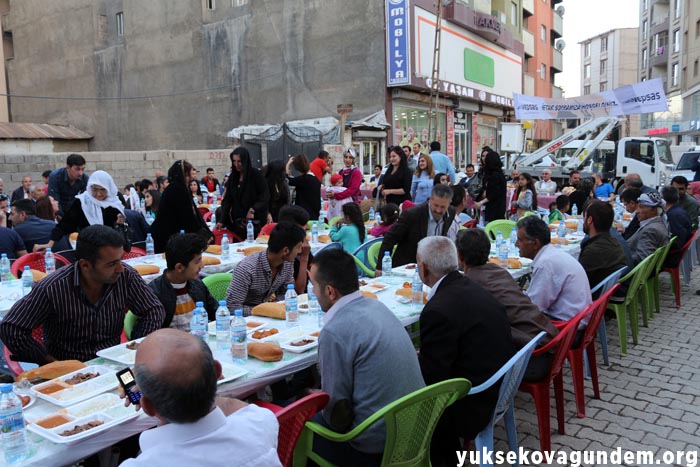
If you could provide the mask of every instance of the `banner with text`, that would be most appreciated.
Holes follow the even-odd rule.
[[[516,119],[590,119],[600,117],[625,115],[667,111],[668,107],[661,77],[646,81],[620,87],[610,91],[604,91],[600,93],[569,98],[546,98],[517,94],[513,94]]]
[[[409,15],[410,11],[409,6],[409,0],[386,0],[386,52],[387,74],[387,86],[398,86],[410,84],[410,58]]]

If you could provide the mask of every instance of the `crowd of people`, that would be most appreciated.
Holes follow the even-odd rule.
[[[628,223],[617,222],[609,199],[615,195],[598,177],[592,181],[571,173],[569,195],[558,196],[549,219],[562,219],[578,205],[585,236],[578,259],[552,244],[549,225],[538,216],[523,215],[537,208],[537,193],[557,193],[549,172],[536,182],[527,172],[510,174],[517,183],[510,212],[506,214],[506,180],[498,153],[487,147],[482,152],[478,173],[472,165],[459,183],[439,145],[434,142],[428,155],[409,147],[389,147],[389,165],[376,171],[377,196],[383,198],[379,221],[369,233],[382,239],[378,257],[393,253],[393,266],[415,263],[421,280],[431,289],[420,317],[420,347],[417,351],[398,319],[382,302],[364,297],[359,290],[358,271],[352,254],[366,239],[361,194],[362,174],[354,164],[356,153],[348,148],[343,157],[344,167],[331,177],[326,196],[340,217],[330,228],[330,238],[343,246],[311,254],[306,234],[309,220],[318,220],[323,177],[333,172],[327,152],[311,161],[303,154],[258,170],[244,147],[230,153],[231,170],[220,184],[211,168],[202,179],[189,161],[177,160],[164,176],[141,180],[120,192],[108,172],[85,173],[85,158],[70,154],[65,167],[46,174],[46,194],[35,198],[30,178],[18,189],[5,227],[0,228],[0,248],[12,259],[32,251],[68,249],[67,236],[78,231],[74,261],[46,277],[14,305],[0,324],[0,338],[16,360],[45,364],[57,360],[92,360],[98,351],[119,343],[126,309],[137,318],[130,338],[147,337],[136,351],[135,375],[142,395],[141,409],[160,420],[162,425],[141,435],[141,454],[124,465],[162,465],[186,459],[198,464],[240,444],[252,465],[276,465],[277,422],[270,412],[234,399],[216,398],[216,381],[222,370],[207,346],[186,333],[196,302],[202,302],[211,321],[218,305],[200,279],[202,254],[214,236],[196,206],[212,195],[222,196],[216,224],[245,239],[247,223],[252,223],[256,234],[269,235],[267,249],[245,257],[236,267],[225,297],[229,310],[242,309],[246,315],[260,303],[281,300],[290,283],[301,294],[311,282],[324,315],[318,350],[321,387],[303,388],[328,392],[331,401],[314,420],[336,431],[346,433],[382,407],[426,385],[453,378],[468,378],[474,387],[486,380],[542,330],[546,333],[541,346],[558,334],[553,322],[570,320],[594,300],[590,290],[609,274],[624,267],[631,268],[676,236],[669,262],[681,260],[676,253],[698,226],[698,203],[687,192],[688,180],[677,176],[657,193],[634,174],[626,176],[618,198],[632,216]],[[456,465],[455,453],[487,425],[500,390],[498,384],[478,395],[465,397],[447,409],[435,432],[431,451],[432,465]],[[488,260],[492,244],[482,228],[463,228],[469,202],[489,221],[513,216],[520,256],[532,260],[529,286],[524,293],[506,270]],[[350,443],[331,443],[315,436],[314,450],[338,465],[379,465],[386,436],[380,423]],[[153,236],[156,251],[166,253],[167,269],[147,286],[135,270],[121,260],[130,240],[147,232]],[[531,360],[524,379],[535,382],[545,377],[551,364],[551,353]],[[38,215],[40,201],[58,203],[50,220]],[[35,340],[31,332],[41,326],[42,342]],[[151,226],[143,222],[149,211],[154,215]],[[582,327],[573,345],[580,345]],[[297,190],[292,203],[289,186]]]

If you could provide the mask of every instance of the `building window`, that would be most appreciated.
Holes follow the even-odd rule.
[[[683,0],[675,0],[674,16],[675,18],[679,18],[681,14],[681,1]]]
[[[645,69],[647,68],[648,60],[648,53],[646,48],[645,47],[642,51],[642,68]]]
[[[601,38],[601,42],[600,51],[603,52],[607,51],[608,47],[608,37],[606,36]]]
[[[699,61],[697,58],[694,62],[693,69],[693,76],[696,77],[698,76],[699,68]]]
[[[588,42],[584,44],[584,57],[590,57],[591,48],[591,44],[592,43]]]
[[[517,26],[518,22],[518,7],[517,3],[513,2],[511,2],[511,24],[515,26]]]
[[[648,21],[646,20],[644,20],[642,24],[642,39],[645,40],[647,39],[648,35]]]
[[[602,92],[607,90],[607,82],[601,82],[599,86],[599,91]]]
[[[605,76],[607,71],[607,59],[602,59],[604,60],[600,60],[600,76]]]
[[[590,95],[590,85],[585,85],[583,89],[583,94],[586,95]]]
[[[695,36],[696,38],[700,37],[700,20],[697,20],[696,23],[695,32]]]
[[[546,80],[546,66],[543,62],[540,67],[540,76],[541,80]]]
[[[546,27],[543,25],[541,25],[540,32],[540,36],[542,41],[546,41]]]
[[[231,6],[234,7],[234,6],[239,7],[248,4],[248,1],[250,0],[231,0]]]
[[[673,32],[673,52],[676,53],[680,51],[680,30],[678,29]]]
[[[645,11],[647,10],[649,5],[648,0],[643,0],[643,10]]]
[[[678,86],[679,82],[679,63],[675,62],[672,66],[671,83],[672,86]]]
[[[124,21],[123,12],[120,12],[116,14],[116,21],[117,35],[119,36],[123,36],[124,34]]]
[[[215,0],[206,0],[207,9],[210,10],[214,10],[215,8]]]
[[[590,79],[591,75],[591,66],[590,64],[586,64],[585,66],[584,64],[584,79]]]

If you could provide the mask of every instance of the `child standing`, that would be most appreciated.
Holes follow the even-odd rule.
[[[333,198],[328,200],[328,210],[327,215],[328,221],[335,217],[343,216],[342,206],[353,201],[351,197],[341,199]],[[348,190],[343,185],[343,177],[338,174],[331,175],[331,182],[332,186],[326,188],[326,192],[340,193]]]

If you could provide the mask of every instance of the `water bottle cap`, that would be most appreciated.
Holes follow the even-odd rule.
[[[151,238],[152,237],[151,233],[147,233],[147,238]]]
[[[226,302],[225,300],[221,300],[220,302],[219,300],[219,306],[226,306]]]
[[[234,311],[234,316],[242,316],[243,314],[243,310],[239,309],[238,309]]]
[[[0,258],[7,258],[7,254],[6,253],[2,253],[0,256]]]
[[[197,302],[196,303],[196,307],[203,307],[203,302],[199,301]]]
[[[389,256],[391,254],[387,251],[385,251],[384,256],[385,257]]]
[[[30,271],[30,266],[26,265],[25,265],[23,270],[26,271]]]
[[[8,393],[12,392],[13,388],[13,384],[9,383],[4,383],[6,384],[0,384],[0,392],[3,393]]]
[[[51,247],[47,247],[45,251],[47,253],[53,252],[52,251]]]
[[[294,284],[291,284],[291,283],[287,285],[287,289],[290,290],[294,288]]]

